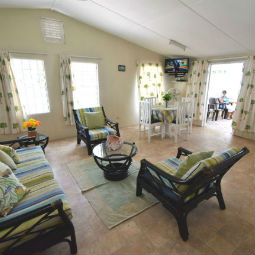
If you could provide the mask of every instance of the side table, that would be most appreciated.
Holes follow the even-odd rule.
[[[25,142],[24,146],[33,145],[41,146],[42,149],[45,154],[45,149],[48,144],[49,140],[49,136],[45,135],[46,134],[37,133],[36,137],[35,138],[34,142],[32,141]],[[28,135],[24,135],[24,136],[17,137],[18,141],[19,139],[28,138]]]

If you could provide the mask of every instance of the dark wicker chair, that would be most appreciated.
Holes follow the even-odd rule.
[[[218,200],[220,209],[225,209],[225,205],[221,191],[221,181],[226,172],[249,151],[245,146],[241,151],[213,167],[211,168],[204,168],[188,180],[183,180],[178,178],[163,171],[148,161],[144,159],[141,162],[141,167],[137,179],[137,188],[136,195],[140,197],[143,188],[154,195],[173,215],[177,221],[180,235],[185,242],[188,238],[187,215],[193,209],[203,200],[216,196]],[[177,156],[178,159],[182,155],[189,155],[191,152],[179,146]],[[183,193],[178,190],[178,185],[182,185],[187,183],[188,187]]]
[[[224,109],[222,108],[220,108],[220,103],[218,98],[209,98],[208,108],[207,113],[207,120],[212,112],[212,120],[213,120],[217,121],[219,112],[221,112],[221,110],[223,115]]]
[[[76,125],[77,133],[77,144],[80,144],[81,140],[83,140],[87,147],[88,151],[88,155],[91,155],[93,146],[102,142],[105,141],[108,134],[114,134],[118,136],[120,136],[119,127],[118,128],[118,123],[111,120],[106,117],[103,107],[95,107],[91,108],[88,108],[73,110]],[[105,122],[106,126],[104,128],[91,130],[86,126],[86,123],[84,118],[85,117],[81,115],[85,113],[83,112],[102,112]]]

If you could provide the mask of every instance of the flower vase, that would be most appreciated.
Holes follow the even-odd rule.
[[[166,99],[165,103],[166,109],[168,106],[168,101]]]
[[[28,130],[28,137],[34,137],[35,136],[36,138],[37,134],[37,130],[35,129],[31,129],[33,130]]]

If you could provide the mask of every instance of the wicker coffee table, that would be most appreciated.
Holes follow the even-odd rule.
[[[132,162],[132,157],[136,155],[137,153],[137,148],[135,144],[135,143],[124,142],[121,148],[117,150],[113,151],[110,151],[107,147],[105,142],[103,142],[95,146],[92,151],[94,159],[97,165],[104,171],[104,175],[106,179],[114,181],[122,180],[128,176],[128,169]]]

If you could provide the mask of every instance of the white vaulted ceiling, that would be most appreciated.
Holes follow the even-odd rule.
[[[35,0],[0,0],[0,7],[21,8],[41,8],[50,9],[62,13],[105,31],[164,55],[183,55],[199,57],[218,56],[226,56],[254,54],[255,50],[255,0]],[[169,39],[177,41],[187,46],[186,52],[173,45],[169,45]]]

